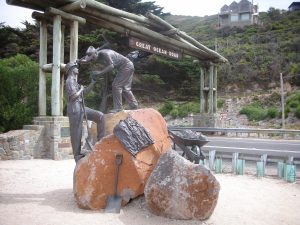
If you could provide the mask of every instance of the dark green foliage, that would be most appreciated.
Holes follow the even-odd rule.
[[[158,111],[163,115],[161,116],[165,116],[169,114],[175,107],[175,103],[170,101],[167,101]]]
[[[300,118],[300,105],[298,105],[295,111],[295,115],[299,120]]]
[[[225,102],[225,100],[223,99],[218,98],[217,101],[217,108],[222,108],[224,106]]]
[[[178,117],[185,117],[192,113],[194,114],[199,113],[199,111],[200,107],[199,102],[189,102],[182,104],[178,105]]]
[[[272,107],[268,109],[267,112],[267,117],[273,119],[271,118],[275,118],[278,117],[279,113],[278,109],[276,107]]]
[[[38,58],[39,44],[39,27],[31,24],[27,22],[24,23],[25,29],[13,28],[6,26],[0,21],[0,58],[5,58],[16,55],[17,53],[21,53],[27,55],[32,59],[37,60]]]
[[[300,91],[298,91],[294,93],[288,97],[286,103],[285,107],[286,113],[287,115],[290,112],[294,112],[295,116],[299,118],[300,108],[299,110],[300,106]]]
[[[32,120],[32,117],[37,115],[38,89],[38,64],[30,60],[27,56],[23,55],[16,55],[15,57],[11,57],[6,59],[0,60],[0,132],[5,132],[9,130],[17,129],[21,128],[25,124],[30,124]]]
[[[173,117],[171,118],[182,117],[180,118],[185,117],[192,113],[197,114],[195,113],[199,113],[200,105],[199,106],[199,101],[195,102],[190,102],[179,104],[175,104],[174,102],[168,101],[159,109],[159,111],[163,116],[170,115]]]
[[[262,108],[256,105],[248,105],[250,106],[243,107],[241,111],[240,110],[240,114],[245,114],[247,117],[249,121],[257,121],[264,120],[267,116],[267,111]]]
[[[159,16],[165,15],[169,15],[167,14],[162,12],[163,9],[164,8],[154,4],[156,2],[152,1],[143,2],[140,0],[121,0],[123,1],[117,0],[106,0],[107,4],[115,8],[116,8],[129,12],[137,14],[145,15],[148,12],[150,12],[156,15],[161,15]]]

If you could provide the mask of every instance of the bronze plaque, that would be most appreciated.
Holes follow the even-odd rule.
[[[70,131],[69,127],[61,127],[61,137],[70,137]]]
[[[131,37],[129,39],[129,46],[133,48],[142,50],[148,52],[160,55],[174,59],[181,59],[182,57],[182,53],[179,51],[170,49],[157,44],[150,43],[146,41]]]

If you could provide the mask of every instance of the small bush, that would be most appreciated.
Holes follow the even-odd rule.
[[[286,108],[288,107],[293,108],[297,108],[300,104],[300,92],[298,92],[300,91],[296,92],[290,96],[288,98],[286,102]]]
[[[179,114],[179,112],[177,108],[174,108],[174,109],[170,111],[170,116],[171,114],[172,118],[177,118]]]
[[[168,101],[158,110],[162,115],[162,116],[166,116],[166,115],[170,114],[170,113],[175,107],[175,106],[174,102]]]
[[[0,60],[0,133],[15,129],[20,129],[25,124],[30,124],[32,120],[32,117],[36,116],[38,111],[38,64],[25,55],[18,54],[16,56]]]
[[[170,115],[174,118],[179,117],[185,117],[189,115],[187,114],[194,113],[199,113],[200,107],[199,102],[190,102],[178,105],[174,105],[176,104],[173,102],[167,101],[159,110],[159,111],[163,116]]]
[[[300,105],[296,108],[295,112],[295,116],[300,119]]]
[[[272,107],[267,110],[267,114],[268,118],[276,118],[279,114],[279,112],[277,108],[276,107]]]
[[[264,120],[267,116],[267,112],[263,109],[260,107],[258,107],[250,105],[245,107],[240,111],[240,114],[245,114],[247,117],[249,121],[257,121]]]
[[[225,100],[223,99],[218,99],[217,102],[217,108],[222,108],[224,106],[225,102]]]

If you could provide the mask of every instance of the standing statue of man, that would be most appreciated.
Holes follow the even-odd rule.
[[[122,94],[127,102],[128,102],[130,109],[138,109],[138,103],[136,99],[131,90],[133,76],[134,70],[134,66],[132,62],[126,57],[110,49],[102,49],[100,48],[96,49],[91,45],[86,52],[86,56],[79,60],[78,59],[78,63],[87,63],[92,61],[96,61],[98,59],[105,64],[106,67],[102,70],[98,71],[94,71],[93,77],[100,76],[115,69],[117,70],[117,74],[113,81],[112,85],[113,105],[114,109],[110,112],[117,112],[122,110]]]
[[[92,89],[96,81],[92,79],[90,84],[85,88],[77,83],[78,69],[77,64],[71,62],[66,65],[65,70],[65,74],[67,77],[65,84],[65,88],[67,95],[67,113],[69,118],[70,130],[71,141],[74,157],[76,162],[83,157],[85,156],[81,154],[82,125],[84,114],[84,108],[86,112],[87,119],[93,121],[97,124],[97,141],[99,141],[104,135],[105,130],[104,125],[104,117],[102,112],[94,110],[84,106],[83,101],[83,95],[89,93]]]

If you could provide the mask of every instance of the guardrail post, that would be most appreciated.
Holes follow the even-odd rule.
[[[267,154],[263,154],[261,157],[261,161],[262,161],[264,165],[264,169],[266,167],[267,159]]]
[[[257,170],[256,175],[257,177],[261,177],[265,176],[265,166],[263,161],[259,161],[261,162],[257,162],[256,167]]]
[[[238,159],[237,161],[236,174],[239,175],[243,175],[244,173],[245,164],[245,160],[243,159]]]
[[[288,164],[293,164],[294,158],[293,156],[289,156],[288,159],[287,165]]]
[[[284,168],[284,180],[288,182],[295,182],[296,180],[296,169],[295,165],[287,164],[286,164]]]
[[[222,173],[222,158],[217,158],[215,161],[215,173]]]
[[[239,154],[238,152],[234,153],[233,152],[232,159],[232,172],[235,173],[236,173],[236,167]]]
[[[277,165],[277,174],[279,178],[283,178],[284,176],[284,171],[285,163],[283,162],[278,162]]]
[[[209,150],[209,168],[212,170],[214,170],[214,166],[215,156],[216,151],[215,150],[211,150],[210,152]]]

